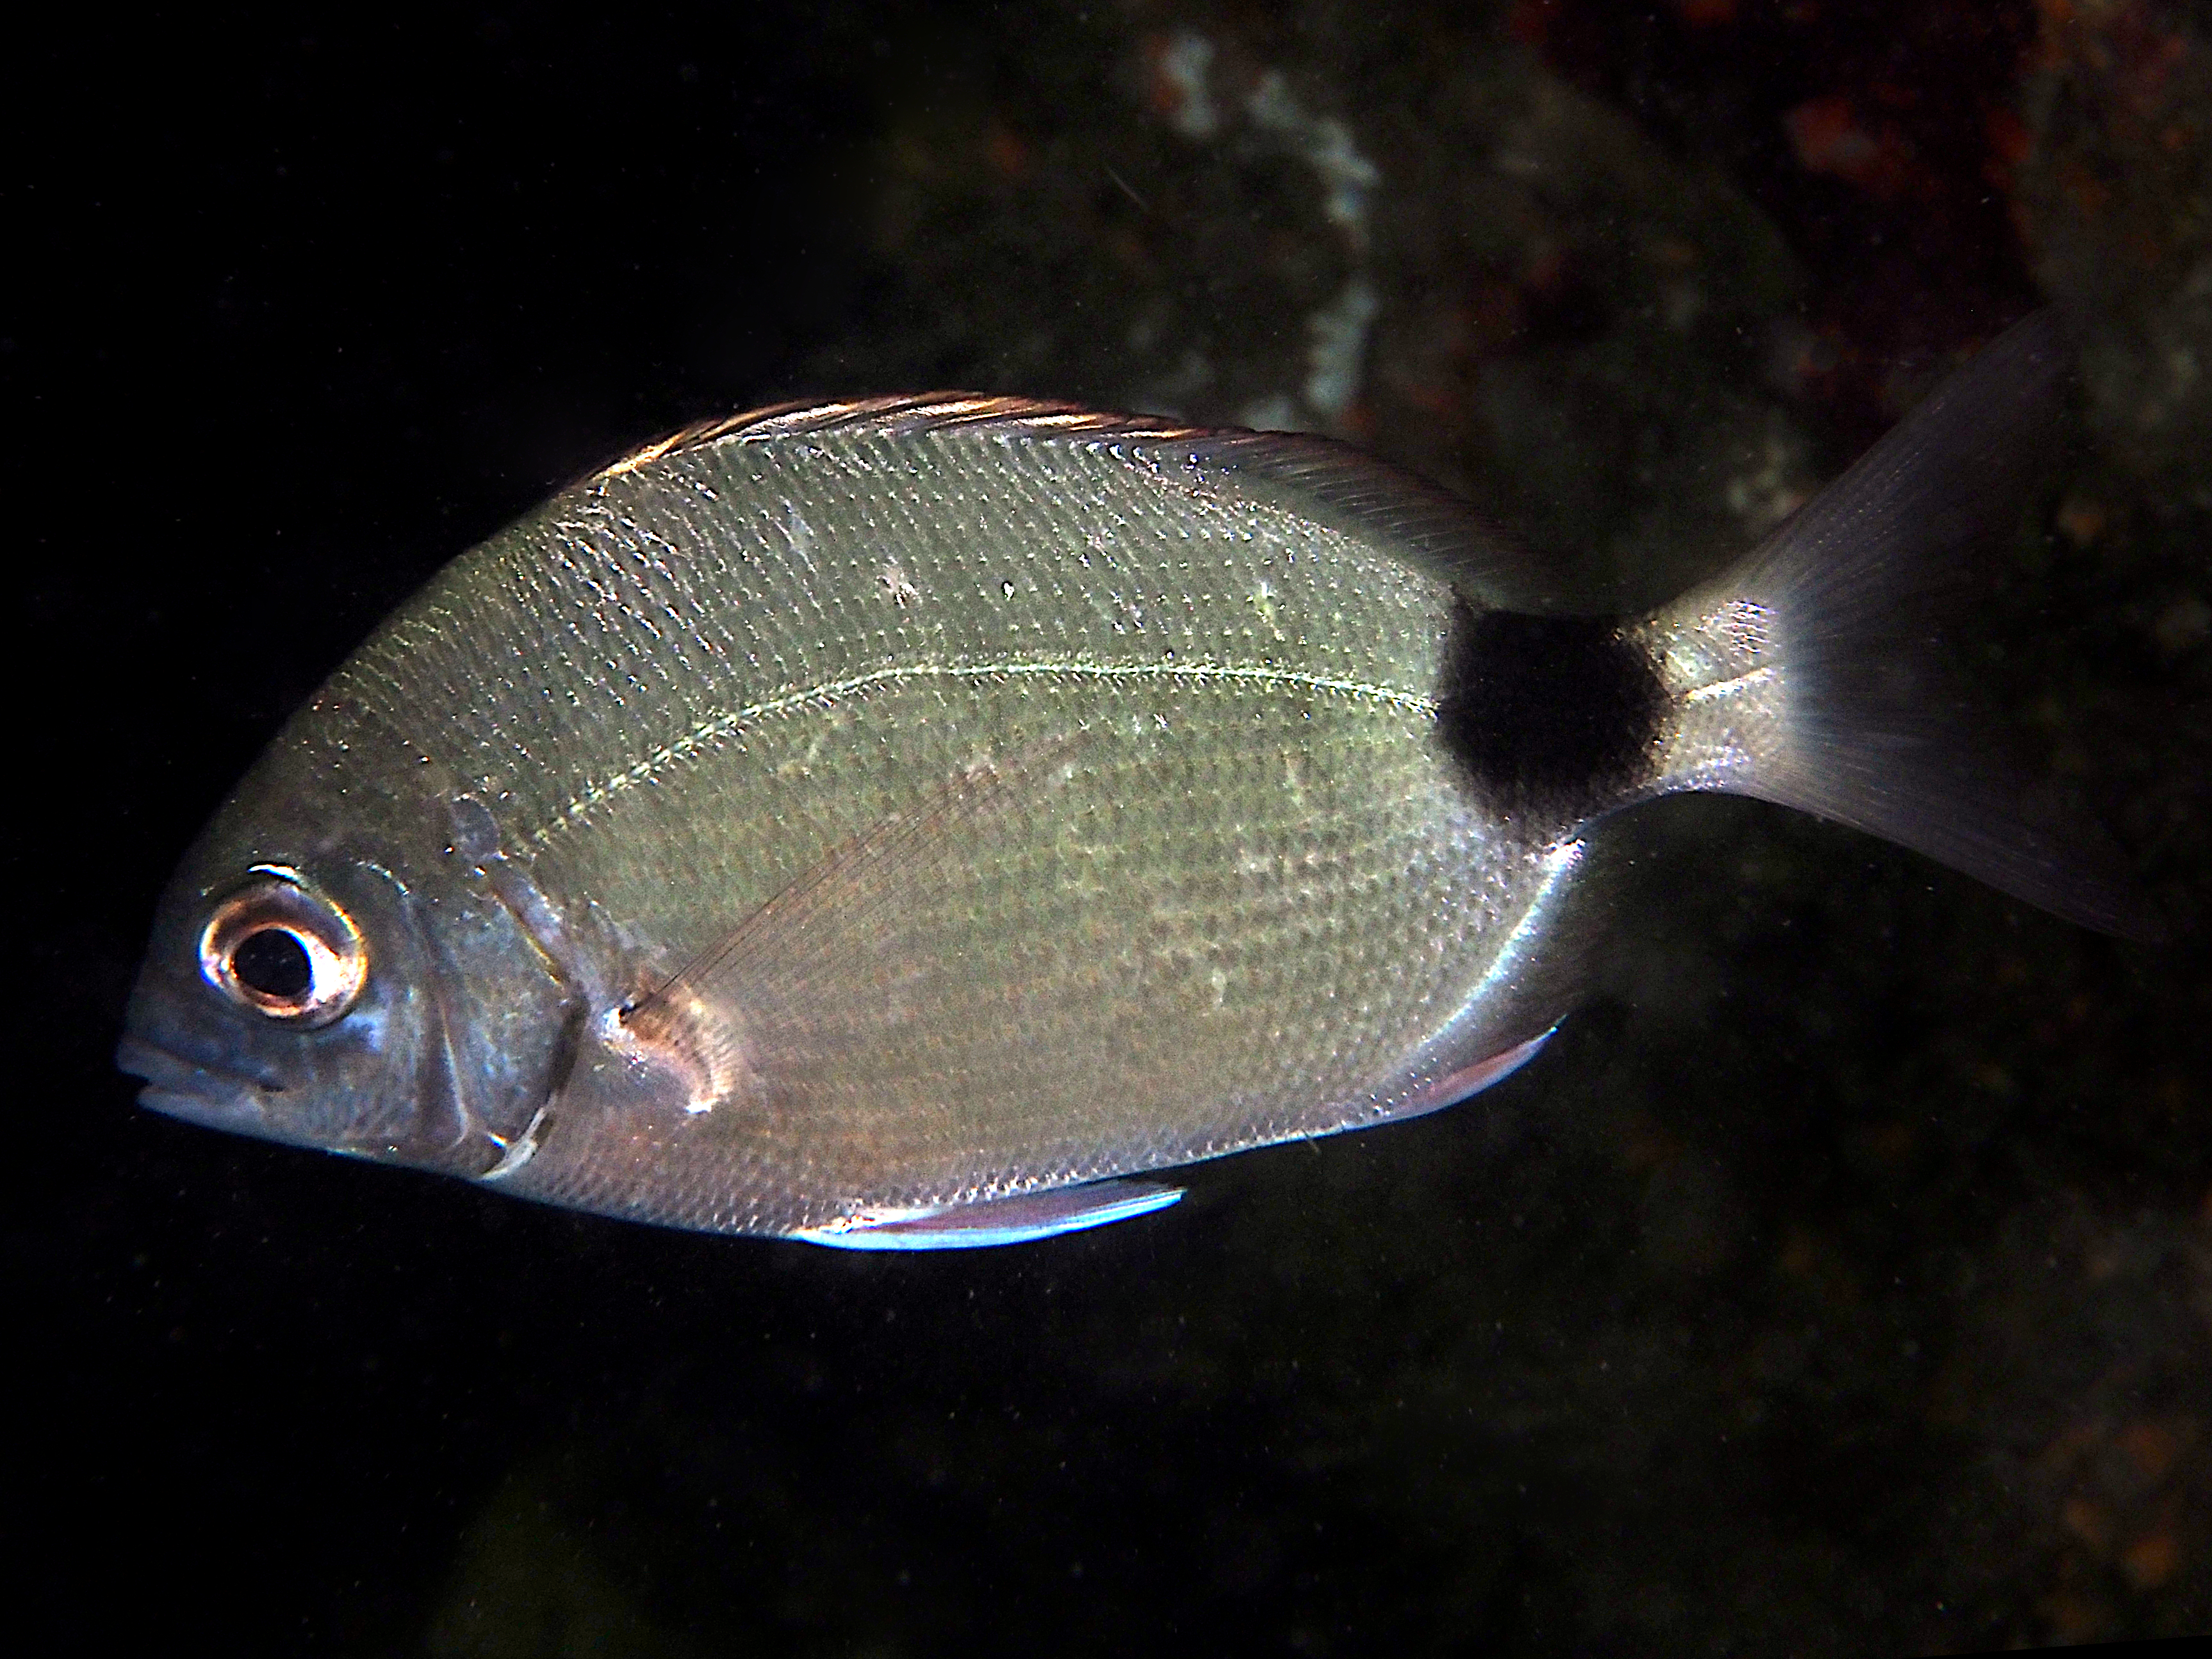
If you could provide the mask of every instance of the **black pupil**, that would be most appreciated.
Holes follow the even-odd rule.
[[[279,928],[265,928],[252,933],[235,948],[231,959],[231,970],[240,982],[265,997],[286,1000],[298,1000],[312,984],[312,965],[305,947],[290,932]]]

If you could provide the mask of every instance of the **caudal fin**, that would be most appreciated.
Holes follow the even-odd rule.
[[[1947,666],[1937,623],[1966,552],[1993,533],[2013,530],[2030,490],[2055,460],[2071,351],[2054,312],[2044,311],[2017,325],[1946,381],[1844,475],[1774,532],[1739,567],[1656,613],[1643,630],[1679,709],[1662,760],[1666,789],[1717,789],[1765,799],[1853,826],[1907,846],[2060,916],[2104,931],[2147,937],[2160,929],[2108,838],[1996,753],[1989,717],[1962,694]]]

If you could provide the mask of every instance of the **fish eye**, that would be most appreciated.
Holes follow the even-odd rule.
[[[352,1006],[367,980],[368,956],[365,942],[349,916],[283,866],[255,866],[252,880],[219,903],[203,931],[198,951],[202,972],[210,985],[237,1003],[272,1019],[314,1027],[334,1022]]]
[[[297,1000],[312,988],[313,963],[297,935],[283,927],[264,927],[247,935],[231,953],[231,973],[245,988],[271,1000]]]

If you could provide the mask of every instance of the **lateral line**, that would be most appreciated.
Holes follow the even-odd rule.
[[[1060,678],[1106,680],[1178,680],[1194,684],[1232,683],[1295,688],[1372,702],[1433,718],[1437,706],[1433,698],[1387,686],[1263,665],[1169,663],[1106,664],[1021,660],[1011,662],[888,667],[794,691],[714,715],[678,739],[657,748],[634,765],[587,788],[565,805],[553,822],[532,833],[530,841],[543,848],[553,836],[613,796],[653,778],[698,750],[757,721],[805,707],[833,704],[877,685],[934,679],[973,680]]]

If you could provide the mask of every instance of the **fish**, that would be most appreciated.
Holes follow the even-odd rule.
[[[2112,847],[2007,767],[1948,687],[1936,596],[1972,546],[2011,528],[2050,462],[2072,359],[2064,328],[2046,311],[1986,345],[1849,470],[1720,575],[1634,617],[1576,612],[1534,558],[1450,493],[1326,437],[1209,428],[1008,398],[949,393],[781,406],[686,429],[598,471],[452,562],[381,624],[279,732],[192,846],[160,902],[118,1054],[148,1108],[196,1124],[457,1176],[530,1200],[648,1224],[872,1250],[1017,1244],[1149,1214],[1181,1195],[1158,1172],[1252,1147],[1401,1121],[1463,1101],[1530,1063],[1574,1006],[1613,927],[1594,846],[1625,808],[1688,792],[1750,795],[1885,836],[2079,924],[2145,935],[2155,923]]]

